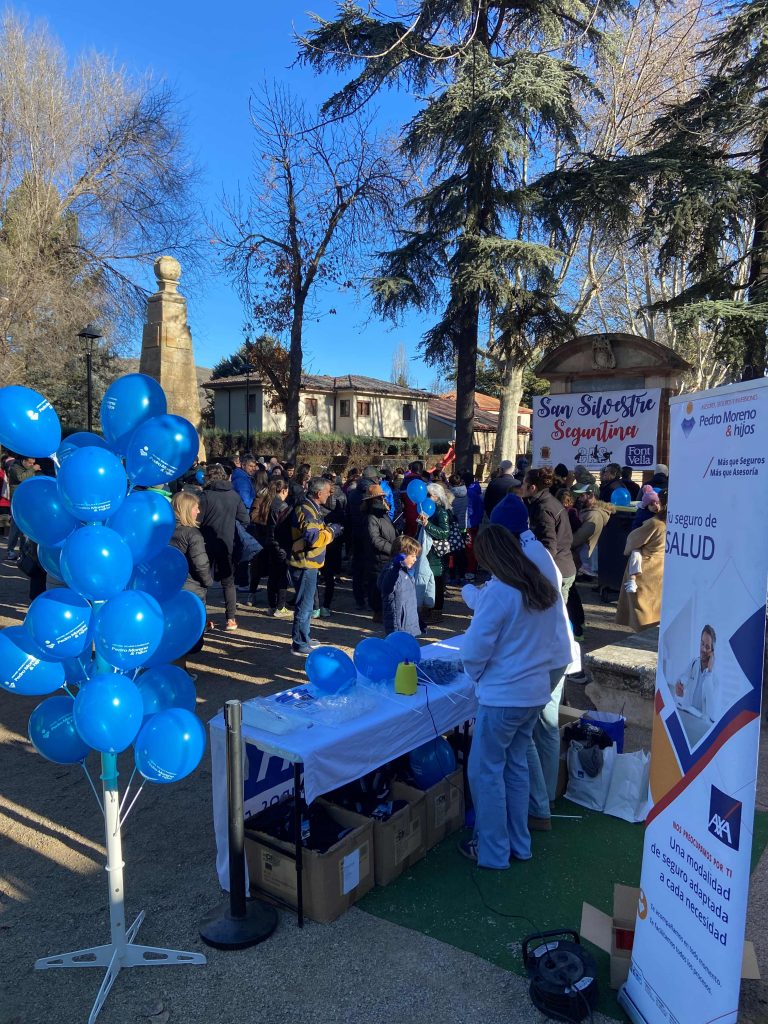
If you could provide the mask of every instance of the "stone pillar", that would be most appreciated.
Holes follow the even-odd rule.
[[[201,430],[201,411],[192,344],[191,332],[188,325],[186,299],[177,292],[181,271],[180,263],[174,258],[165,254],[155,261],[154,270],[159,290],[148,299],[146,322],[143,329],[140,372],[155,378],[163,388],[167,397],[168,412],[188,419],[197,429],[200,439],[198,459],[206,460]]]

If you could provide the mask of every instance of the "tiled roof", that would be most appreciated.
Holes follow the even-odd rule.
[[[432,397],[428,404],[428,415],[450,424],[455,425],[456,413],[455,392]],[[476,393],[474,420],[474,431],[479,432],[486,432],[495,433],[498,428],[499,415],[498,411],[488,411],[481,408],[478,402]],[[518,427],[519,431],[526,433],[530,431],[528,427]],[[521,406],[520,411],[524,411]],[[482,396],[486,398],[491,396]]]
[[[312,391],[328,392],[349,390],[363,394],[381,394],[398,397],[410,397],[425,400],[430,397],[430,393],[424,390],[411,388],[365,376],[348,374],[337,377],[325,375],[302,374],[302,389]],[[246,384],[246,374],[208,381],[204,386],[213,389],[227,388]],[[263,382],[256,373],[250,376],[250,382],[254,385]]]
[[[498,413],[500,409],[500,399],[475,391],[475,404],[476,408],[482,411],[493,412]],[[444,393],[435,397],[446,398],[455,401],[456,395],[456,391]],[[521,405],[518,411],[521,413],[532,413],[532,409]]]

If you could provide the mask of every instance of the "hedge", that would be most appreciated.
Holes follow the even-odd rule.
[[[319,462],[325,467],[334,463],[337,467],[351,463],[367,463],[400,457],[407,461],[425,457],[430,451],[429,440],[420,436],[406,441],[352,435],[311,433],[302,433],[299,448],[298,461]],[[235,452],[249,450],[258,455],[282,457],[284,435],[280,432],[251,432],[249,444],[244,433],[230,434],[218,428],[206,428],[203,433],[208,461],[228,456]]]

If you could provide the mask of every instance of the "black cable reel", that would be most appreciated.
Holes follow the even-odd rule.
[[[596,966],[592,957],[581,944],[579,934],[573,930],[553,930],[530,934],[522,942],[523,963],[531,980],[529,992],[533,1005],[546,1016],[554,1020],[577,1023],[591,1017],[598,998],[598,986],[596,978]]]

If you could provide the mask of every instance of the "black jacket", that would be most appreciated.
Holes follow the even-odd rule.
[[[229,481],[217,480],[206,486],[200,498],[200,528],[211,565],[217,565],[220,579],[232,574],[227,569],[231,569],[236,519],[246,528],[250,522],[248,514],[241,499]]]
[[[396,530],[389,517],[387,506],[381,498],[375,498],[367,503],[368,513],[364,518],[366,533],[366,568],[369,573],[374,573],[378,576],[379,572],[388,566],[392,557],[392,548],[397,536]]]
[[[267,548],[270,564],[274,564],[279,562],[286,563],[291,550],[292,543],[291,520],[291,509],[289,505],[278,497],[274,497],[270,510],[267,525]]]
[[[506,497],[512,487],[517,486],[518,482],[515,477],[509,474],[504,474],[491,480],[486,489],[483,499],[485,514],[489,517],[494,508],[502,499]]]
[[[198,527],[183,526],[178,523],[169,544],[180,551],[186,557],[188,568],[188,576],[183,588],[189,590],[205,601],[207,588],[213,585],[209,561],[203,537]]]
[[[572,531],[567,513],[559,501],[552,496],[548,489],[537,492],[527,500],[531,531],[551,554],[564,579],[576,575],[576,568],[571,551],[572,543]]]

